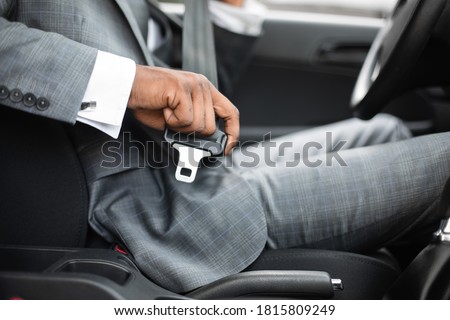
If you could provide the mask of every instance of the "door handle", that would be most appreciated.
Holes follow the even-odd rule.
[[[331,43],[323,44],[319,49],[317,55],[317,62],[321,64],[333,66],[338,66],[350,68],[360,68],[363,64],[367,54],[368,54],[371,44],[369,43],[349,43],[339,42],[337,43]]]

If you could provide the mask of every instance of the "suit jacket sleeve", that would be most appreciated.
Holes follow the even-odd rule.
[[[0,104],[27,112],[74,124],[96,60],[98,50],[73,41],[55,33],[46,32],[28,27],[23,24],[9,20],[9,16],[13,11],[14,1],[0,0]]]

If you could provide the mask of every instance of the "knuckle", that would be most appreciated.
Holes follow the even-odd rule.
[[[180,125],[183,126],[192,126],[193,122],[193,120],[189,118],[185,118],[181,120],[180,121]]]
[[[204,130],[204,134],[207,136],[211,136],[210,135],[214,134],[215,130],[216,130],[215,125],[213,126],[214,125],[209,125],[211,126],[207,126]]]
[[[198,125],[196,126],[196,130],[194,130],[194,131],[202,133],[205,133],[205,126],[203,125]]]
[[[190,81],[186,81],[184,78],[179,84],[178,90],[179,90],[185,93],[186,94],[190,93],[192,89],[192,86]]]
[[[206,76],[202,74],[198,74],[198,81],[202,83],[205,83],[209,82],[209,81]]]
[[[189,77],[188,77],[182,76],[184,77],[178,77],[175,84],[176,90],[178,90],[181,92],[186,92],[190,91],[191,85],[191,83]]]
[[[198,74],[196,76],[196,81],[195,79],[196,86],[202,90],[203,90],[207,89],[207,85],[206,85],[208,80],[207,79],[204,75]]]
[[[194,82],[198,81],[198,74],[191,72],[190,71],[187,75],[187,79],[189,79],[189,81]]]

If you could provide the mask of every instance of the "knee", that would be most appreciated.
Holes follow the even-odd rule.
[[[402,120],[395,116],[388,114],[378,114],[373,120],[376,126],[382,130],[386,134],[390,136],[392,141],[402,140],[413,137],[409,129]]]

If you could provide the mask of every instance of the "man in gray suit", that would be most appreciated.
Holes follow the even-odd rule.
[[[89,213],[91,226],[108,241],[118,241],[128,248],[143,272],[157,283],[173,291],[185,292],[244,269],[255,260],[264,248],[274,249],[298,247],[324,248],[357,251],[372,249],[390,242],[423,226],[438,222],[440,218],[434,209],[437,199],[450,172],[449,133],[399,141],[410,137],[408,131],[398,119],[381,115],[369,123],[353,120],[285,137],[275,142],[291,142],[290,148],[271,148],[266,144],[235,151],[228,163],[214,168],[202,168],[193,184],[189,185],[175,181],[173,161],[164,166],[159,161],[149,162],[155,155],[171,159],[173,155],[161,144],[163,127],[188,133],[197,132],[206,135],[215,131],[215,115],[223,119],[228,140],[226,152],[230,154],[239,134],[238,110],[201,75],[148,66],[153,63],[130,7],[140,1],[124,1],[80,0],[76,1],[0,0],[0,103],[5,106],[75,125],[73,133],[86,174],[90,197]],[[121,166],[107,166],[110,136],[119,136],[113,153],[121,155]],[[339,153],[342,162],[329,162],[330,152],[336,151],[324,132],[332,132],[334,141],[347,141]],[[314,142],[315,152],[295,165],[289,165],[309,142]],[[245,168],[250,153],[262,161]],[[126,108],[112,107],[119,102],[131,111],[122,116]],[[145,152],[136,152],[145,141]],[[101,113],[93,116],[92,109]]]

